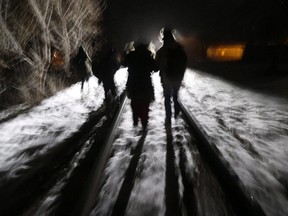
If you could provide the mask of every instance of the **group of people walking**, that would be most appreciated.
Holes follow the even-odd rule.
[[[117,61],[113,48],[106,46],[99,55],[96,56],[96,60],[92,62],[92,70],[94,74],[103,85],[106,99],[109,95],[116,96],[116,87],[113,79],[115,73],[121,65],[128,68],[128,77],[126,85],[126,90],[128,98],[131,100],[131,105],[133,116],[133,125],[137,126],[140,118],[143,129],[146,129],[148,124],[149,106],[154,99],[154,89],[152,84],[151,75],[154,72],[160,71],[161,83],[163,87],[166,116],[166,122],[171,123],[172,112],[171,103],[171,99],[173,99],[174,107],[174,114],[176,118],[180,111],[178,100],[178,93],[186,70],[187,58],[186,54],[182,46],[175,40],[172,29],[166,27],[162,31],[163,46],[157,51],[155,59],[152,53],[148,48],[148,44],[141,42],[134,44],[134,50],[123,55],[121,62]]]
[[[133,116],[133,124],[138,125],[138,119],[140,119],[142,124],[143,129],[146,129],[148,121],[149,105],[154,99],[154,92],[151,77],[152,72],[160,71],[160,76],[164,94],[164,100],[166,115],[166,122],[170,123],[172,115],[171,98],[173,99],[174,107],[174,114],[176,118],[180,111],[178,100],[178,93],[186,70],[187,58],[186,54],[182,46],[175,40],[172,29],[168,28],[164,28],[162,34],[163,45],[157,52],[154,60],[152,53],[148,49],[148,44],[136,44],[135,50],[125,55],[123,60],[122,65],[128,67],[128,78],[126,86],[128,96],[131,100],[131,105]]]

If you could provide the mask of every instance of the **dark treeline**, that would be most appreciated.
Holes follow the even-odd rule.
[[[0,110],[15,104],[26,103],[31,104],[36,103],[75,82],[79,80],[81,76],[71,67],[71,60],[75,57],[80,46],[84,47],[89,57],[100,43],[102,11],[104,7],[102,1],[94,0],[63,0],[55,1],[25,0],[21,1],[15,0],[0,0],[0,106]],[[94,45],[92,48],[92,41],[94,41]]]

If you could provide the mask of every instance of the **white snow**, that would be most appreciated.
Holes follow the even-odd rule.
[[[0,171],[9,171],[11,178],[17,170],[25,168],[23,164],[30,159],[46,152],[51,148],[57,147],[60,142],[69,137],[78,130],[87,119],[89,113],[98,109],[103,102],[104,96],[103,86],[98,84],[98,80],[93,75],[84,85],[83,91],[81,91],[81,82],[77,83],[66,89],[59,92],[52,97],[45,100],[39,105],[33,108],[26,113],[20,114],[15,118],[1,124],[0,125]],[[124,89],[127,75],[126,69],[120,69],[115,76],[116,85],[121,93]],[[39,149],[32,155],[21,153],[30,148],[34,148]],[[1,116],[7,115],[7,111],[2,111],[0,115]]]
[[[180,92],[180,98],[184,104],[200,123],[243,182],[245,186],[260,203],[267,215],[288,215],[288,200],[287,196],[288,174],[288,99],[266,94],[240,86],[202,72],[187,69],[183,86]],[[0,124],[0,171],[9,171],[10,178],[17,175],[17,170],[25,168],[25,162],[46,152],[78,130],[86,120],[89,113],[100,107],[103,101],[104,93],[102,85],[98,85],[96,78],[92,77],[85,83],[83,93],[80,89],[80,82],[46,100],[39,105],[12,119]],[[127,210],[131,215],[143,204],[153,206],[154,211],[161,215],[165,212],[164,196],[165,176],[166,134],[164,125],[165,115],[162,93],[158,72],[152,76],[155,89],[155,101],[151,105],[150,118],[147,135],[140,160],[144,168],[141,174],[141,178],[133,190],[130,198],[134,200],[134,204],[129,204]],[[115,194],[120,188],[125,168],[129,163],[131,156],[130,150],[134,148],[141,136],[138,129],[133,128],[130,108],[128,103],[118,132],[125,132],[118,137],[114,145],[115,156],[110,161],[106,173],[112,175],[107,181],[108,186],[103,188],[102,193],[103,201],[108,200],[103,208],[95,210],[104,213],[115,202],[116,198]],[[119,92],[124,91],[127,74],[126,67],[117,72],[115,79]],[[286,89],[287,82],[283,80],[270,85],[275,89],[279,85],[279,91]],[[32,147],[40,148],[34,154],[18,154]],[[6,117],[7,111],[0,113],[0,120]],[[142,200],[137,200],[139,193],[144,195]],[[109,195],[104,191],[117,189]],[[148,189],[153,183],[153,190]],[[172,125],[176,124],[173,118]],[[119,171],[112,174],[115,169]]]
[[[260,203],[267,215],[288,215],[288,209],[287,188],[285,189],[283,183],[288,183],[288,150],[287,146],[288,142],[288,99],[283,97],[275,96],[253,91],[226,81],[205,73],[191,70],[187,70],[185,77],[184,87],[181,92],[181,99],[191,112],[201,124],[207,133],[211,136],[213,141],[248,189],[252,194]],[[266,88],[272,88],[275,92],[275,83],[267,84]],[[281,81],[282,85],[287,85],[287,82]],[[279,85],[280,92],[284,87]]]

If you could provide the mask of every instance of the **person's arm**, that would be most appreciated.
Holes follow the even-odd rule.
[[[150,64],[150,70],[153,74],[153,72],[157,72],[159,70],[157,64],[156,60],[151,56],[150,62],[149,66]]]
[[[154,63],[154,67],[153,71],[156,72],[160,70],[160,65],[159,67],[160,63],[160,50],[156,53]]]
[[[121,65],[125,67],[128,67],[129,65],[130,54],[124,54],[122,58]]]

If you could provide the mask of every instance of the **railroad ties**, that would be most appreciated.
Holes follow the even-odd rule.
[[[16,196],[3,202],[7,204],[4,208],[8,215],[12,212],[19,215],[24,213],[28,215],[64,215],[77,216],[110,215],[114,216],[135,215],[140,216],[145,215],[186,216],[195,215],[260,216],[265,215],[257,201],[251,198],[237,175],[205,132],[192,114],[187,111],[184,105],[180,101],[181,113],[177,119],[173,119],[171,123],[165,121],[165,112],[162,101],[154,103],[149,122],[148,131],[133,127],[130,119],[126,117],[131,115],[131,110],[125,94],[117,102],[92,115],[91,121],[84,124],[79,133],[64,142],[63,146],[56,156],[70,153],[59,161],[64,163],[60,166],[54,156],[48,159],[52,161],[53,171],[57,172],[51,181],[50,171],[45,175],[46,179],[39,180],[39,184],[49,180],[50,184],[43,189],[50,191],[43,196],[44,192],[38,193],[29,200],[24,202],[21,196],[9,193],[20,189],[27,194],[33,189],[32,185],[26,188],[22,185],[26,182],[10,183],[4,192]],[[70,163],[71,167],[62,178],[64,164]],[[19,207],[18,209],[11,208],[13,199]],[[27,180],[37,179],[31,175]],[[10,189],[17,183],[17,188],[14,190]],[[51,197],[58,197],[51,202]],[[74,159],[77,152],[78,158]]]
[[[215,198],[216,200],[211,206],[219,204],[217,208],[218,214],[229,215],[236,215],[261,216],[265,214],[257,202],[249,196],[239,178],[204,131],[191,113],[186,110],[184,105],[180,102],[183,120],[186,124],[185,128],[192,137],[184,144],[179,140],[173,138],[174,134],[172,124],[165,124],[166,140],[166,153],[165,181],[164,200],[164,206],[165,216],[198,215],[203,214],[205,207],[204,203]],[[111,156],[113,143],[117,134],[117,128],[126,102],[125,98],[120,106],[113,124],[110,128],[105,144],[98,154],[99,158],[95,158],[92,172],[79,201],[75,207],[74,215],[79,215],[84,216],[90,214],[97,203],[97,198],[103,186],[107,180],[104,176],[104,172],[106,164]],[[128,164],[123,172],[123,180],[118,187],[116,195],[113,196],[114,201],[110,205],[110,209],[105,214],[116,216],[127,215],[127,207],[130,201],[132,191],[137,181],[134,179],[139,178],[138,170],[140,166],[141,156],[147,135],[147,131],[143,131],[135,145],[131,154],[131,159],[127,162]],[[190,158],[189,154],[201,161],[198,165],[198,177],[191,177],[188,166]],[[220,197],[224,197],[222,201],[217,200],[219,198],[203,197],[204,192],[209,190],[218,191]],[[202,182],[201,178],[207,178],[208,175],[210,183]],[[205,192],[207,197],[210,192]],[[197,200],[207,198],[207,200]],[[102,215],[99,213],[94,215]]]

